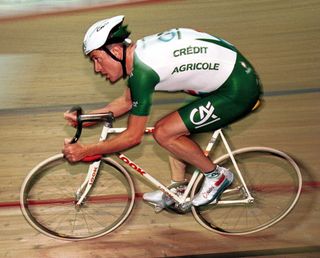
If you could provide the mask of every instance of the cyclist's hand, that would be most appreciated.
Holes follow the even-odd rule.
[[[86,150],[85,146],[79,143],[70,144],[71,139],[65,139],[64,142],[64,146],[62,152],[67,159],[71,162],[76,162],[81,160],[88,155],[86,155]]]
[[[75,112],[70,112],[68,111],[64,113],[64,117],[67,121],[67,124],[71,126],[76,127],[77,125],[77,114],[76,110]]]

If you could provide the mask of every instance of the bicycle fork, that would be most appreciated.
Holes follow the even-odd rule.
[[[83,183],[82,184],[77,190],[75,196],[76,194],[76,207],[78,207],[79,208],[84,201],[92,186],[99,171],[101,160],[100,160],[93,162],[89,167],[87,175]]]
[[[92,187],[99,170],[101,163],[101,158],[100,160],[94,161],[89,167],[86,178],[82,184],[77,190],[75,194],[76,200],[76,208],[80,208],[89,192]],[[108,134],[108,130],[110,127],[111,122],[106,121],[103,128],[99,141],[101,141],[105,140]]]

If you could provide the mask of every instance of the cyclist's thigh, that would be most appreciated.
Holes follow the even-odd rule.
[[[202,98],[191,103],[179,109],[178,112],[190,133],[202,132],[213,131],[223,127],[233,122],[243,116],[246,111],[241,106],[225,96],[220,94],[212,94],[212,95]]]
[[[177,111],[175,111],[171,113],[160,119],[155,125],[155,131],[154,135],[156,135],[160,133],[164,135],[166,135],[166,137],[189,134],[188,133],[188,128],[186,128],[185,124]]]

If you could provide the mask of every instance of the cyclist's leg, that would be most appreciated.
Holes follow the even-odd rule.
[[[171,155],[170,164],[172,166],[171,177],[172,181],[184,182],[185,177],[185,165],[184,161],[205,171],[211,171],[216,167],[209,158],[204,155],[202,150],[197,143],[188,138],[189,133],[177,110],[158,121],[155,126],[154,137],[159,144],[173,154],[174,158]],[[161,211],[166,206],[173,204],[174,200],[164,201],[164,194],[159,190],[146,193],[142,196],[144,200],[154,204],[157,212]]]
[[[163,147],[179,159],[184,161],[198,168],[203,172],[207,172],[211,171],[215,169],[215,165],[209,158],[204,155],[203,151],[197,143],[192,140],[188,137],[190,133],[183,120],[179,113],[176,111],[166,116],[156,123],[155,127],[154,136],[155,140]]]
[[[194,133],[212,131],[216,130],[232,123],[250,113],[260,96],[260,82],[256,75],[252,66],[239,54],[236,66],[233,73],[225,83],[218,91],[211,93],[200,99],[182,108],[178,111],[189,132]],[[222,191],[232,183],[233,179],[233,173],[227,169],[217,166],[216,170],[206,174],[203,184],[199,192],[192,201],[194,205],[203,205],[217,198]],[[186,155],[190,154],[188,149],[186,149]]]
[[[203,152],[199,145],[188,137],[189,131],[186,127],[182,125],[183,121],[182,118],[178,112],[173,112],[161,120],[156,124],[154,136],[158,143],[172,153],[177,157],[198,168],[204,172],[206,176],[203,186],[200,190],[199,194],[195,196],[194,200],[192,201],[193,205],[203,205],[213,200],[226,188],[230,185],[233,180],[233,174],[227,169],[216,166]],[[207,120],[202,122],[200,127],[205,127],[210,126],[211,129],[213,123],[220,120],[212,112]],[[201,106],[203,107],[203,100],[199,100],[195,103],[189,104],[188,107],[184,107],[183,110],[190,110],[190,105],[192,108],[190,115],[193,113],[194,105]],[[213,109],[207,105],[205,105],[208,109],[208,111]],[[194,121],[191,115],[188,118]],[[213,118],[212,123],[208,122]]]

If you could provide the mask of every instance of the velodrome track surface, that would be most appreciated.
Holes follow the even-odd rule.
[[[171,256],[238,257],[242,256],[303,257],[320,257],[319,239],[320,235],[319,210],[320,188],[319,136],[320,130],[319,78],[320,42],[319,21],[320,1],[307,0],[302,2],[286,0],[278,1],[215,1],[203,0],[199,1],[153,1],[147,4],[126,5],[0,21],[0,133],[1,137],[0,168],[1,187],[0,192],[0,257],[158,257]],[[89,110],[100,106],[121,94],[125,84],[121,81],[116,85],[111,85],[93,73],[91,64],[82,54],[81,44],[85,30],[93,21],[123,13],[135,39],[174,27],[190,27],[209,32],[233,43],[249,58],[261,76],[265,92],[264,105],[249,117],[232,125],[227,131],[235,147],[258,145],[268,146],[280,149],[293,155],[302,166],[304,184],[301,198],[297,206],[286,219],[273,227],[258,234],[239,237],[227,237],[209,232],[196,223],[191,214],[180,216],[164,212],[156,215],[150,207],[138,199],[131,217],[116,231],[100,239],[83,242],[66,242],[54,240],[39,234],[24,220],[18,207],[19,189],[26,174],[38,162],[60,151],[65,137],[72,137],[74,130],[66,126],[61,114],[71,106],[79,103]],[[165,183],[169,183],[169,173],[166,152],[154,143],[151,136],[146,136],[141,146],[127,151],[128,156],[134,159],[146,169]],[[150,119],[150,125],[175,108],[179,107],[190,98],[184,94],[170,94],[158,93],[155,98],[155,104]],[[87,131],[81,141],[88,142],[96,141],[100,128],[94,128]],[[141,193],[153,189],[135,176],[137,191]],[[125,126],[124,118],[116,121],[116,126]],[[206,135],[202,135],[200,141],[204,142]]]

